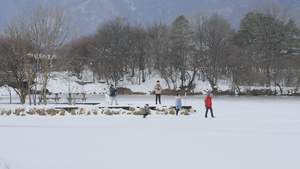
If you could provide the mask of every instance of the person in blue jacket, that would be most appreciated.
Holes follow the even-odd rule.
[[[176,109],[175,107],[176,111],[176,116],[177,116],[179,111],[182,107],[182,102],[181,101],[180,94],[176,94],[178,95],[175,97],[175,103]]]
[[[118,105],[116,96],[117,88],[114,88],[114,85],[111,85],[110,90],[111,106],[112,105],[114,100],[115,100],[116,105]]]

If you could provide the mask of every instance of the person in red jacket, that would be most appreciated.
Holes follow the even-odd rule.
[[[211,113],[211,117],[214,118],[212,107],[212,98],[213,94],[211,92],[210,95],[209,93],[205,99],[205,105],[206,109],[205,118],[207,118],[207,115],[209,109]]]

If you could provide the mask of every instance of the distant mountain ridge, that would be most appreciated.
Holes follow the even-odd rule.
[[[34,4],[40,3],[54,5],[60,4],[66,9],[69,15],[73,17],[75,21],[81,25],[84,34],[89,34],[94,32],[99,24],[107,20],[112,19],[116,16],[119,16],[127,18],[133,23],[140,23],[145,25],[156,20],[169,21],[181,14],[186,15],[191,15],[194,10],[203,10],[211,12],[217,12],[229,20],[233,27],[238,28],[239,20],[242,18],[243,14],[256,5],[262,4],[265,2],[269,2],[269,0],[8,0],[0,0],[0,29],[3,30],[10,18],[24,10],[31,9]],[[277,0],[277,2],[293,9],[300,9],[300,0]]]

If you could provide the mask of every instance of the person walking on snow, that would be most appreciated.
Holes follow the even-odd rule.
[[[205,99],[205,105],[206,109],[205,118],[207,118],[207,115],[209,109],[211,113],[211,117],[214,118],[212,107],[212,98],[213,94],[211,93],[207,95]]]
[[[182,107],[182,102],[181,101],[180,94],[176,94],[178,95],[175,97],[175,103],[176,109],[175,107],[176,111],[176,116],[177,116],[179,111]]]
[[[157,83],[154,87],[154,92],[156,96],[156,104],[157,106],[157,102],[159,99],[159,104],[161,104],[161,98],[162,86],[160,85],[160,81],[157,81]]]
[[[140,114],[143,114],[143,118],[147,118],[145,117],[150,114],[149,104],[146,104],[142,110],[142,113]]]
[[[116,96],[117,88],[114,88],[114,85],[111,85],[110,90],[111,106],[112,105],[114,100],[115,100],[115,104],[118,105]]]

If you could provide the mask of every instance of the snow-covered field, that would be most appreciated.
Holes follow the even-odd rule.
[[[203,104],[204,96],[188,96],[185,105],[191,105],[197,112],[191,116],[155,115],[149,115],[145,120],[141,116],[127,115],[121,115],[109,116],[105,115],[49,116],[0,116],[0,169],[128,169],[217,169],[300,169],[300,113],[299,109],[300,99],[296,97],[239,97],[217,96],[213,98],[213,107],[216,118],[204,118],[204,108]],[[119,95],[118,100],[121,105],[131,104],[142,105],[147,103],[154,105],[154,96],[137,96]],[[174,96],[163,96],[163,105],[174,105]],[[94,101],[98,101],[103,105],[104,97],[100,96],[95,96]],[[0,104],[1,108],[12,106],[7,104]],[[183,105],[186,101],[182,96]],[[0,103],[5,101],[5,96]]]

